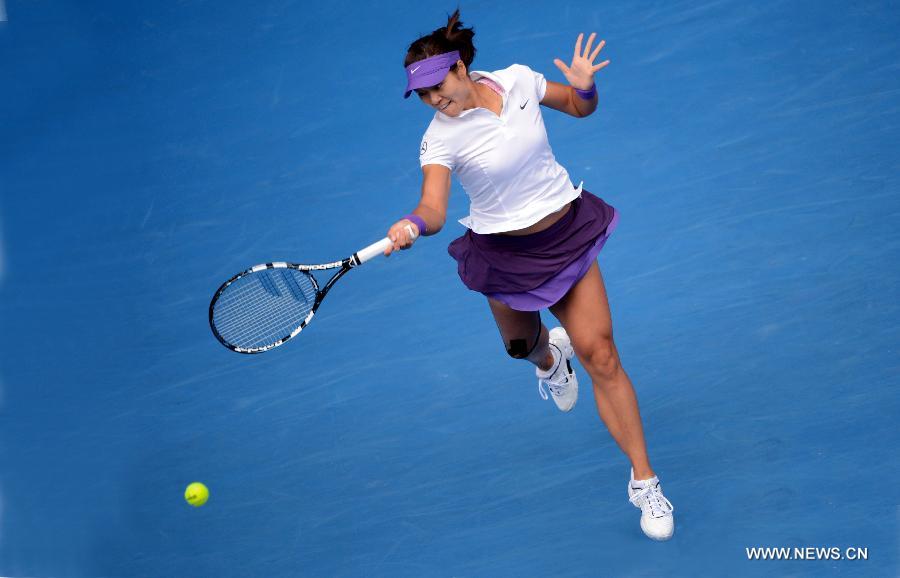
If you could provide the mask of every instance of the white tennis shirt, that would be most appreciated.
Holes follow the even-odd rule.
[[[508,68],[494,72],[472,71],[469,76],[474,80],[485,77],[497,83],[504,91],[500,117],[485,108],[466,109],[456,118],[437,111],[423,137],[420,148],[420,165],[437,164],[447,167],[456,175],[470,199],[470,215],[459,222],[479,234],[499,233],[528,227],[547,215],[558,210],[581,194],[581,185],[574,187],[567,172],[556,160],[550,147],[539,104],[546,92],[546,81],[543,75],[523,65],[514,64]]]

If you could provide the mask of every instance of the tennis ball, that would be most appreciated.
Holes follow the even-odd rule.
[[[191,505],[195,507],[199,507],[203,505],[208,501],[209,495],[209,490],[203,483],[195,482],[188,485],[184,494],[185,500]]]

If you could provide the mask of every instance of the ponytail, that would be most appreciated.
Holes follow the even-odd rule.
[[[473,27],[464,28],[460,18],[460,13],[458,8],[448,19],[446,26],[436,29],[430,34],[419,38],[410,45],[404,63],[404,67],[414,62],[436,55],[454,51],[459,51],[461,59],[468,69],[475,57],[476,50],[472,41],[475,34]],[[449,70],[456,71],[456,64]]]

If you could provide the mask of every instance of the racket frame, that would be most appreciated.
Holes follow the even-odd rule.
[[[227,348],[238,353],[249,354],[256,354],[271,350],[283,344],[301,332],[311,321],[325,296],[337,281],[350,270],[383,253],[393,242],[387,237],[358,251],[351,256],[342,260],[329,263],[310,265],[281,262],[273,262],[256,265],[237,274],[222,284],[216,292],[209,306],[209,325],[214,335],[221,344]],[[266,269],[293,269],[305,272],[327,270],[340,268],[320,290],[318,282],[314,276],[309,276],[316,294],[314,302],[309,313],[299,326],[283,337],[267,345],[249,348],[244,348],[230,343],[224,339],[217,329],[214,322],[214,308],[219,298],[227,287],[239,279]],[[412,228],[406,227],[411,236],[415,239],[415,234]]]

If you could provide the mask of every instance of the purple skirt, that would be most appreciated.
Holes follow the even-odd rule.
[[[563,297],[573,285],[584,276],[618,223],[618,215],[615,209],[584,189],[581,196],[573,201],[570,210],[558,221],[545,230],[530,235],[514,236],[493,234],[481,235],[469,230],[450,244],[448,251],[457,262],[459,277],[468,288],[505,303],[516,310],[533,311],[548,307]]]

